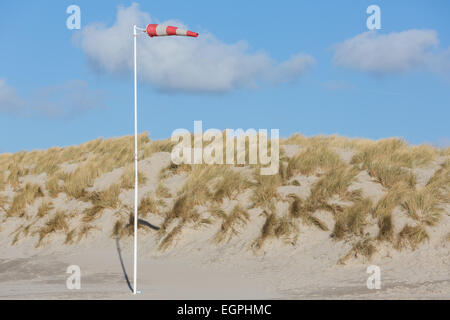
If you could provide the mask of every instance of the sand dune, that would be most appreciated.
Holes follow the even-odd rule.
[[[172,165],[170,154],[173,144],[169,141],[150,141],[144,133],[140,138],[140,218],[144,221],[139,228],[139,298],[146,299],[266,299],[404,299],[415,298],[450,299],[450,149],[438,149],[428,146],[410,146],[398,139],[374,141],[333,136],[307,138],[297,134],[281,142],[281,166],[278,175],[261,177],[257,166]],[[132,298],[127,278],[132,282],[132,230],[130,226],[133,204],[132,137],[95,140],[79,146],[32,152],[0,155],[0,299],[127,299]],[[81,266],[81,290],[66,289],[67,269],[69,265]],[[368,265],[380,266],[381,273],[381,290],[369,290],[366,286]]]

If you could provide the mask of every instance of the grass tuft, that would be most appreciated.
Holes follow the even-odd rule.
[[[355,203],[351,206],[344,209],[342,213],[340,213],[336,216],[336,220],[333,232],[334,239],[339,240],[343,238],[347,235],[357,235],[362,236],[366,223],[366,219],[368,215],[372,209],[372,201],[366,198],[359,201]]]
[[[425,228],[421,225],[412,226],[406,225],[399,233],[397,239],[396,248],[401,249],[409,247],[414,250],[422,243],[429,239],[428,235]]]
[[[265,210],[266,220],[262,227],[260,236],[256,239],[253,245],[256,249],[261,249],[266,241],[269,239],[281,239],[293,245],[296,243],[298,236],[298,228],[294,221],[289,215],[285,215],[281,217],[277,217],[275,213],[267,213]]]
[[[376,248],[374,244],[373,245],[373,240],[369,238],[365,238],[367,239],[360,240],[356,242],[348,253],[342,258],[337,262],[340,264],[345,264],[349,259],[353,258],[357,259],[360,255],[361,256],[369,260],[370,260],[373,255],[376,251]]]
[[[25,215],[25,210],[26,206],[32,204],[36,198],[45,196],[44,195],[40,186],[35,184],[27,183],[24,188],[20,189],[15,197],[14,197],[11,205],[7,212],[7,216],[10,217],[17,216],[21,217]]]
[[[45,223],[45,225],[38,230],[39,238],[38,243],[37,241],[36,247],[39,247],[44,239],[45,238],[49,235],[56,232],[61,231],[67,231],[68,229],[68,225],[66,219],[66,217],[64,213],[60,211],[58,211],[54,216]]]
[[[223,216],[223,221],[219,230],[214,236],[214,240],[216,243],[229,242],[233,236],[238,234],[238,228],[242,227],[248,222],[250,217],[247,211],[242,208],[237,204],[233,209],[230,214]]]

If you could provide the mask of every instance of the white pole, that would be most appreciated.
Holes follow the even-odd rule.
[[[138,222],[138,151],[137,128],[137,70],[136,47],[136,40],[137,36],[136,25],[133,26],[134,48],[134,113],[135,135],[135,184],[134,219],[134,272],[133,283],[133,294],[137,294],[137,244]]]

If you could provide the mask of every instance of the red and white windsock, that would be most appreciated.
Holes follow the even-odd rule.
[[[157,24],[148,24],[147,28],[146,29],[147,34],[151,37],[158,36],[170,36],[174,35],[179,36],[183,36],[198,37],[198,33],[191,31],[182,29],[177,27],[169,26],[165,26]]]

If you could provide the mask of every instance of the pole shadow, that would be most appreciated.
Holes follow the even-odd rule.
[[[133,292],[133,288],[130,281],[126,271],[121,252],[119,235],[115,235],[116,246],[121,266],[124,276],[127,285],[131,292]],[[153,230],[159,230],[160,228],[142,219],[138,219],[138,224],[140,224],[149,228]],[[131,223],[130,223],[127,227],[131,225]]]

